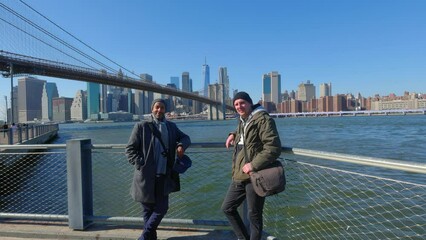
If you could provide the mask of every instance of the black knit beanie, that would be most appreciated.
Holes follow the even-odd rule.
[[[165,107],[166,105],[166,104],[165,100],[158,98],[159,99],[154,99],[152,102],[151,106],[151,110],[152,110],[155,104],[155,103],[160,102],[164,104]]]
[[[234,96],[233,101],[233,105],[234,103],[237,99],[242,99],[248,102],[252,105],[253,105],[252,99],[250,97],[248,93],[241,91],[243,92],[239,92]]]

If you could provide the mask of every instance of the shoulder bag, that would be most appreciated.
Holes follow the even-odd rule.
[[[255,171],[250,172],[250,178],[253,188],[257,195],[264,197],[273,195],[281,192],[285,190],[286,180],[285,176],[285,172],[281,162],[279,160],[275,160],[267,167],[261,170]],[[244,142],[244,151],[246,162],[250,162],[249,156],[248,156],[245,144]]]

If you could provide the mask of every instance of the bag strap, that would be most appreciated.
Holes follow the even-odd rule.
[[[241,133],[241,126],[240,128],[240,134],[243,139],[243,145],[244,157],[245,155],[244,159],[246,163],[249,163],[250,161],[249,154],[248,156],[247,151],[245,143],[245,138],[244,129]]]
[[[151,130],[154,136],[159,140],[161,145],[162,145],[163,149],[166,150],[166,147],[161,137],[161,134],[157,128],[158,127],[155,127],[153,122],[147,122],[147,124]]]

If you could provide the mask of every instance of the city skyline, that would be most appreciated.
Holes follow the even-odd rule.
[[[131,70],[152,75],[155,82],[166,86],[172,76],[181,76],[182,72],[189,72],[195,92],[203,89],[202,66],[207,57],[210,70],[210,84],[218,82],[218,68],[227,67],[230,94],[236,89],[249,92],[255,102],[262,98],[262,75],[275,71],[281,75],[281,92],[296,90],[298,85],[309,80],[318,88],[323,83],[333,83],[333,95],[350,93],[367,97],[377,94],[384,96],[391,94],[403,95],[404,91],[426,93],[425,47],[426,33],[418,30],[426,27],[426,18],[423,13],[426,9],[426,2],[422,1],[325,1],[187,1],[129,1],[125,2],[117,1],[58,1],[44,0],[40,1],[26,0],[27,3],[56,23],[88,44]],[[82,82],[38,77],[43,80],[56,83],[60,96],[73,97],[78,89],[85,90],[86,83]],[[10,97],[10,80],[4,77],[1,90],[0,119],[5,107],[4,95]],[[13,43],[7,43],[8,36],[1,36],[0,49],[13,50]],[[221,12],[221,18],[217,18],[217,12]],[[13,1],[4,1],[8,4]]]
[[[128,121],[136,117],[140,118],[145,114],[149,114],[150,110],[145,106],[160,96],[153,97],[154,92],[136,91],[132,93],[126,88],[104,85],[97,83],[88,82],[86,91],[79,90],[74,98],[58,97],[58,91],[55,83],[31,77],[23,77],[18,79],[18,86],[14,87],[14,113],[9,113],[8,122],[23,123],[34,121],[86,121],[111,120]],[[359,110],[369,110],[426,109],[426,94],[418,94],[405,92],[403,96],[390,95],[382,98],[372,97],[366,98],[360,95],[356,96],[350,94],[337,94],[333,96],[331,89],[332,83],[320,85],[320,98],[316,98],[316,87],[310,81],[300,84],[297,91],[289,93],[285,91],[283,95],[278,91],[280,84],[280,76],[278,72],[272,72],[263,76],[263,96],[266,100],[262,104],[268,112],[277,113],[324,112],[341,112]],[[169,100],[168,112],[171,112],[173,116],[202,113],[202,105],[193,100],[183,98],[179,100],[170,98],[165,94],[164,98]],[[209,97],[217,101],[226,101],[229,105],[231,100],[226,98],[226,84],[209,84]],[[191,80],[188,72],[182,74],[183,84],[191,91]],[[151,75],[142,75],[140,80],[150,81]],[[214,111],[212,119],[221,118],[226,116],[214,115],[218,113]],[[220,72],[225,77],[226,69]],[[105,89],[109,89],[104,97],[103,94]],[[222,105],[224,114],[226,108]],[[172,82],[169,86],[175,86]]]

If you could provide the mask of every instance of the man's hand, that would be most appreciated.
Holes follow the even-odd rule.
[[[244,173],[249,174],[253,171],[253,168],[251,163],[246,163],[243,167],[242,169]]]
[[[178,146],[176,152],[178,157],[181,158],[183,157],[185,151],[183,147],[182,146]]]
[[[227,139],[225,144],[226,148],[228,148],[232,145],[234,145],[234,136],[235,138],[234,134],[230,134]]]

